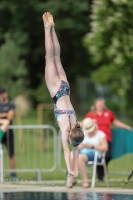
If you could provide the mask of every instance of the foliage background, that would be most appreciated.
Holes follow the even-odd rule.
[[[94,0],[92,7],[91,22],[90,27],[91,25],[91,31],[86,35],[84,39],[84,43],[88,51],[91,55],[90,57],[93,64],[94,69],[91,75],[92,79],[96,82],[100,83],[109,87],[111,94],[112,92],[111,98],[112,102],[117,100],[117,105],[123,113],[126,112],[131,118],[132,114],[131,83],[131,69],[133,61],[133,26],[131,20],[133,16],[133,8],[131,0],[105,0],[97,1],[99,0]]]
[[[83,116],[92,103],[93,99],[99,96],[106,97],[108,107],[115,110],[117,115],[133,117],[132,111],[131,88],[131,80],[130,69],[132,65],[133,53],[132,43],[133,41],[133,29],[132,25],[133,11],[133,3],[129,0],[86,0],[82,1],[76,0],[68,0],[64,1],[58,0],[30,0],[28,1],[24,0],[20,1],[14,0],[1,0],[0,5],[0,87],[4,87],[8,89],[11,99],[20,94],[28,94],[33,107],[40,103],[52,102],[44,80],[45,53],[44,42],[44,32],[43,28],[42,15],[45,11],[49,11],[54,15],[56,27],[56,31],[59,39],[62,51],[61,56],[62,62],[68,77],[71,87],[71,99],[77,111]]]

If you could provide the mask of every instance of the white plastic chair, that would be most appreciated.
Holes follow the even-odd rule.
[[[105,158],[105,154],[107,153],[103,152],[102,155],[101,162],[99,162],[97,158],[98,158],[98,152],[95,153],[94,161],[88,161],[88,163],[86,164],[93,165],[93,168],[92,181],[91,187],[94,188],[95,186],[96,171],[97,166],[103,166],[104,170],[104,171],[106,182],[107,187],[109,187],[108,175],[107,170]]]

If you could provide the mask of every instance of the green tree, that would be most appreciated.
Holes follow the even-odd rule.
[[[133,1],[127,0],[94,0],[93,2],[91,20],[91,32],[85,36],[84,43],[87,48],[89,53],[91,56],[91,60],[95,69],[92,75],[93,80],[100,83],[107,85],[111,88],[114,93],[119,95],[123,99],[125,99],[127,108],[129,104],[131,107],[131,80],[130,69],[132,65],[133,61],[133,25],[132,21],[133,15]]]
[[[61,56],[62,62],[66,72],[71,85],[73,102],[77,102],[75,90],[75,81],[77,76],[88,76],[90,71],[85,69],[89,64],[89,59],[85,48],[82,43],[82,39],[84,35],[88,32],[89,28],[89,20],[90,4],[92,0],[85,0],[81,2],[80,0],[68,0],[64,1],[60,0],[51,0],[47,1],[37,0],[24,0],[20,1],[14,0],[0,0],[0,19],[2,19],[0,22],[0,44],[4,43],[3,35],[8,32],[11,34],[13,39],[20,48],[20,53],[21,57],[25,60],[28,71],[28,77],[29,83],[28,87],[35,90],[39,87],[42,82],[42,80],[39,75],[40,73],[44,74],[45,59],[44,36],[43,23],[42,19],[42,15],[45,11],[49,11],[53,14],[55,19],[56,29],[59,39],[61,46],[62,51]],[[34,99],[36,101],[38,100]]]
[[[36,99],[36,101],[40,103],[45,103],[43,104],[47,103],[51,103],[52,104],[53,102],[51,97],[50,96],[49,92],[47,88],[46,83],[44,80],[44,76],[41,75],[43,74],[39,74],[39,78],[41,79],[41,82],[39,86],[35,89],[31,89],[31,95],[32,99]]]
[[[9,36],[10,35],[6,35],[5,39],[5,43],[1,46],[0,51],[0,87],[6,88],[8,91],[11,98],[13,98],[17,95],[24,91],[25,87],[26,87],[26,83],[24,79],[27,73],[27,71],[25,67],[24,68],[25,63],[24,60],[19,58],[19,48],[15,43]]]

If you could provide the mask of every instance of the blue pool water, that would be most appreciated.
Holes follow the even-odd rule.
[[[96,193],[76,192],[78,193],[74,192],[67,193],[59,192],[12,192],[10,193],[0,193],[0,200],[133,200],[133,195],[123,194],[110,194]]]

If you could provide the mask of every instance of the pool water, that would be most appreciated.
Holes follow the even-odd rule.
[[[133,200],[133,195],[123,194],[109,194],[97,193],[79,192],[71,192],[67,193],[59,192],[10,192],[12,193],[8,192],[10,193],[0,193],[0,200]]]

